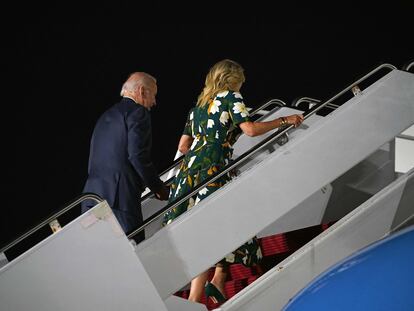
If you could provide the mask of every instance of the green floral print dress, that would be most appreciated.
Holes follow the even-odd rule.
[[[185,156],[171,186],[169,199],[169,203],[190,192],[193,188],[224,167],[232,157],[233,145],[242,132],[238,125],[243,122],[249,121],[249,113],[243,101],[242,95],[238,92],[224,91],[219,93],[204,107],[196,106],[190,110],[183,134],[192,136],[194,140],[189,151]],[[217,190],[232,178],[228,175],[224,175],[208,185],[191,198],[165,214],[162,225],[167,225],[180,215]],[[258,263],[262,257],[261,249],[255,236],[232,253],[227,255],[221,262],[222,264],[233,263],[241,263],[248,267]]]

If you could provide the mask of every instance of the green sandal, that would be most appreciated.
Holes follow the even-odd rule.
[[[226,301],[227,300],[223,295],[212,283],[208,282],[205,287],[205,293],[206,297],[212,299],[213,302],[216,303],[222,303]]]

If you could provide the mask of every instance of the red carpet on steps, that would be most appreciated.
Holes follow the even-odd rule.
[[[330,226],[332,223],[324,224],[266,237],[260,238],[259,241],[262,248],[263,259],[260,265],[250,268],[246,267],[241,264],[233,264],[229,266],[229,273],[225,285],[225,293],[227,298],[229,299],[258,278],[305,244]],[[208,302],[204,294],[201,303],[205,304],[209,310],[219,307],[219,304],[214,304],[210,299]],[[183,290],[175,293],[175,295],[186,299],[188,298],[189,290]],[[214,271],[214,267],[209,269],[209,281],[213,277]]]

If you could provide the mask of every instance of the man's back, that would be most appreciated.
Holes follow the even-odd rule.
[[[90,150],[88,169],[89,174],[95,174],[103,170],[119,171],[130,170],[129,155],[128,127],[131,127],[132,122],[137,122],[141,130],[139,133],[140,141],[145,141],[145,145],[139,146],[147,151],[151,149],[152,138],[151,131],[151,122],[149,112],[143,107],[134,103],[131,99],[124,98],[101,115],[97,122],[92,136]]]
[[[133,72],[123,84],[120,94],[123,99],[105,112],[98,120],[94,129],[91,141],[88,169],[88,177],[83,192],[95,193],[107,201],[125,232],[127,233],[136,228],[142,223],[140,200],[142,192],[147,185],[160,199],[165,201],[168,197],[169,189],[163,183],[159,177],[151,159],[152,132],[151,125],[150,110],[156,103],[155,98],[157,91],[156,79],[147,73],[141,72]],[[94,202],[84,201],[82,205],[82,212],[86,212],[90,208],[94,206]]]
[[[151,125],[148,111],[143,107],[134,103],[131,99],[124,98],[101,115],[97,122],[92,135],[90,150],[88,169],[88,178],[83,191],[97,194],[107,201],[120,221],[119,214],[127,213],[134,216],[138,221],[141,221],[140,200],[141,193],[145,187],[142,179],[133,166],[129,159],[131,150],[129,143],[136,144],[129,141],[130,134],[128,130],[133,124],[137,124],[141,131],[137,134],[144,143],[141,147],[144,151],[151,149]],[[82,211],[85,212],[95,204],[91,201],[85,201],[82,205]],[[122,224],[122,219],[120,222],[126,232],[131,230],[130,226]]]
[[[126,152],[127,133],[123,119],[120,109],[121,102],[113,106],[101,115],[97,122],[93,132],[90,149],[88,169],[88,174],[106,174],[108,170],[117,171],[121,170],[127,158]]]

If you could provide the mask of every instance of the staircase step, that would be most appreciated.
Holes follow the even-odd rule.
[[[252,276],[256,274],[257,272],[252,268],[247,267],[242,265],[243,264],[234,264],[229,266],[229,279],[231,280],[235,280],[244,279]]]
[[[272,263],[272,267],[281,261],[291,253],[298,249],[315,236],[328,228],[333,222],[307,228],[300,229],[294,231],[265,237],[258,239],[262,249],[263,259],[263,265],[267,260]],[[228,300],[244,288],[252,283],[260,277],[267,269],[263,271],[261,266],[247,267],[241,264],[231,264],[229,267],[229,272],[225,286],[225,294]],[[205,304],[208,310],[212,310],[219,307],[221,304],[214,304],[211,300],[207,300],[204,293],[201,300],[201,304]],[[189,289],[178,291],[175,295],[188,300]],[[213,277],[215,268],[213,267],[208,270],[209,276],[208,275],[209,282]]]
[[[274,235],[265,237],[259,239],[259,242],[261,246],[263,256],[269,256],[277,254],[284,253],[290,250],[288,243],[288,240],[285,234],[278,234]]]
[[[237,280],[227,281],[225,284],[225,294],[228,299],[229,299],[239,292],[241,290],[247,285],[247,278],[243,279],[239,279]]]

